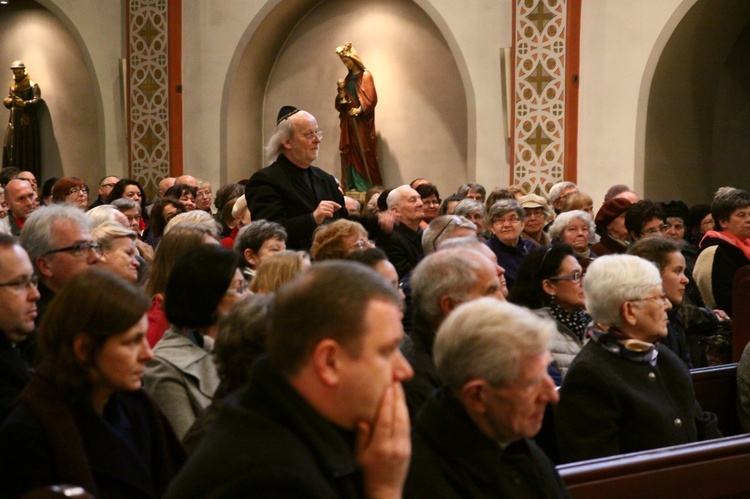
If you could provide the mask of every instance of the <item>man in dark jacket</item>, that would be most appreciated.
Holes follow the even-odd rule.
[[[411,368],[398,349],[402,338],[400,298],[393,286],[371,269],[355,262],[329,261],[317,264],[277,294],[269,334],[269,354],[255,365],[250,385],[225,401],[215,424],[171,486],[165,497],[338,497],[400,497],[410,457],[409,422],[401,382],[412,376]]]
[[[314,229],[326,220],[348,217],[343,195],[338,189],[335,177],[312,165],[316,159],[323,134],[318,128],[316,119],[311,114],[291,106],[283,106],[278,115],[276,129],[266,146],[266,151],[273,164],[254,173],[245,187],[245,197],[253,220],[263,219],[280,223],[288,233],[287,248],[297,250],[309,250]]]
[[[403,497],[475,498],[481,497],[526,498],[565,498],[569,495],[553,464],[540,448],[530,439],[539,432],[547,404],[558,400],[555,384],[546,372],[551,357],[548,349],[556,328],[554,322],[539,317],[526,309],[487,297],[459,306],[446,320],[437,333],[434,350],[437,369],[445,381],[445,387],[431,398],[417,418],[412,439],[413,455]]]
[[[40,296],[36,287],[37,283],[32,265],[26,252],[10,235],[0,234],[0,423],[5,419],[17,401],[21,392],[31,378],[31,367],[35,352],[36,338],[34,320],[36,316],[36,303]]]

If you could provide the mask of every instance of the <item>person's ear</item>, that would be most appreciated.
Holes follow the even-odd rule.
[[[49,278],[53,277],[53,272],[46,257],[42,256],[37,257],[35,262],[39,273],[43,276]]]
[[[89,362],[88,356],[89,356],[91,338],[87,334],[80,333],[76,334],[73,340],[73,351],[76,357],[81,363],[86,364]]]
[[[439,300],[439,306],[443,317],[447,317],[449,313],[460,304],[454,300],[450,295],[442,295]]]
[[[323,384],[329,387],[337,386],[342,381],[343,363],[343,358],[344,352],[342,346],[336,341],[330,338],[322,339],[314,348],[311,357],[311,362],[315,373]]]
[[[469,381],[463,385],[460,391],[459,396],[461,403],[466,409],[468,411],[475,414],[484,414],[487,410],[487,405],[486,401],[488,385],[487,381],[483,379],[475,379]]]
[[[543,279],[545,280],[542,280],[542,288],[544,292],[548,295],[554,295],[556,290],[554,285],[551,280],[547,279]]]
[[[249,248],[244,250],[244,255],[245,259],[250,266],[254,269],[256,269],[257,265],[257,258],[253,251]]]
[[[627,301],[622,304],[621,309],[621,315],[626,323],[630,326],[636,326],[638,321],[635,311],[636,308],[634,302]]]

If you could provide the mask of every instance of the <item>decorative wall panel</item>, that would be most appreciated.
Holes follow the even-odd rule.
[[[547,192],[550,186],[561,180],[571,178],[565,173],[566,156],[566,82],[567,46],[569,42],[568,23],[568,5],[572,0],[516,0],[514,4],[514,66],[512,150],[512,183],[519,185],[528,191]]]
[[[149,194],[156,192],[159,179],[170,176],[170,144],[168,28],[168,0],[128,0],[128,109],[130,178],[137,180]]]

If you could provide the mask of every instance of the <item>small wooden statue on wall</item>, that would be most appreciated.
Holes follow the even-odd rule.
[[[350,41],[336,48],[336,52],[349,71],[345,80],[339,80],[335,108],[339,113],[341,134],[339,144],[342,166],[342,176],[346,181],[347,189],[363,192],[376,185],[383,185],[379,168],[375,122],[375,107],[377,103],[377,95],[372,75],[365,67],[361,59],[352,46]]]
[[[13,79],[8,95],[4,100],[5,107],[11,110],[3,145],[3,167],[14,166],[23,170],[31,171],[36,177],[40,179],[40,139],[38,118],[36,113],[41,101],[41,92],[38,84],[31,80],[27,73],[25,64],[19,60],[12,62]]]

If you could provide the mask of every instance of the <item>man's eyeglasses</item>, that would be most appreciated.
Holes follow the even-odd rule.
[[[309,141],[313,141],[317,136],[317,138],[322,140],[324,132],[322,130],[318,130],[318,131],[301,134]]]
[[[75,195],[79,193],[81,193],[88,194],[89,192],[88,188],[83,186],[81,187],[76,187],[72,188],[68,191],[68,195]]]
[[[106,184],[101,184],[100,187],[107,188],[112,188],[117,184],[115,183],[104,183]]]
[[[560,276],[550,277],[549,280],[552,281],[568,280],[573,282],[577,284],[581,282],[583,278],[583,274],[581,271],[577,271],[572,274]]]
[[[53,254],[63,252],[69,252],[78,257],[88,256],[91,251],[99,257],[102,257],[102,248],[99,243],[91,241],[81,243],[66,247],[48,251],[44,255]]]
[[[6,287],[10,289],[17,294],[20,295],[32,289],[32,288],[36,289],[38,286],[39,279],[37,275],[30,275],[32,276],[23,279],[7,283],[0,284],[0,287]]]
[[[651,228],[643,232],[644,235],[652,235],[666,232],[669,228],[669,224],[665,224],[658,227]]]
[[[433,240],[433,247],[436,252],[437,250],[437,244],[441,236],[451,224],[455,222],[456,227],[460,226],[462,221],[458,216],[453,216],[443,227],[438,233]]]

